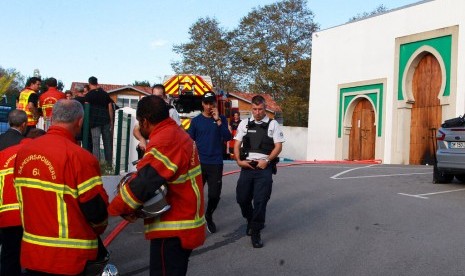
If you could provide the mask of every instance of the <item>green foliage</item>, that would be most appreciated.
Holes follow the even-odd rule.
[[[244,90],[254,93],[269,93],[277,102],[290,103],[297,103],[286,99],[297,97],[302,100],[308,99],[310,78],[311,48],[311,40],[313,32],[318,30],[319,26],[313,22],[313,12],[308,9],[306,0],[284,0],[275,3],[254,9],[247,15],[241,19],[238,27],[229,32],[219,27],[219,23],[216,19],[202,18],[192,25],[189,31],[190,37],[190,42],[174,46],[173,51],[181,55],[183,60],[172,63],[173,70],[177,73],[193,73],[211,76],[214,84],[225,91]],[[294,107],[287,104],[283,109],[284,114],[291,114]],[[298,124],[298,120],[284,117],[284,121]],[[302,117],[306,120],[300,120],[303,124],[307,119],[308,109]]]
[[[8,90],[13,82],[16,76],[16,74],[11,74],[13,75],[4,75],[0,77],[0,98],[4,96]]]
[[[292,126],[307,127],[308,123],[308,95],[307,98],[296,95],[291,95],[279,102],[281,108],[283,112],[284,125],[288,126]]]
[[[1,67],[0,68],[0,98],[4,95],[15,96],[17,96],[24,86],[24,77],[18,72],[14,69],[5,69]]]
[[[132,86],[136,86],[151,87],[151,85],[149,81],[145,80],[143,81],[134,81],[134,84],[133,82]]]
[[[389,9],[382,4],[381,5],[374,9],[373,11],[369,12],[364,12],[360,14],[360,13],[353,17],[348,20],[348,23],[356,21],[370,17],[375,15],[384,13],[388,11],[388,10]]]
[[[234,72],[230,56],[230,45],[227,32],[219,26],[219,22],[214,18],[199,18],[189,29],[190,42],[173,46],[173,51],[182,56],[183,60],[171,63],[173,69],[177,74],[184,73],[194,73],[200,75],[207,75],[211,77],[214,84],[217,88],[225,90],[232,90],[235,88],[233,78]]]

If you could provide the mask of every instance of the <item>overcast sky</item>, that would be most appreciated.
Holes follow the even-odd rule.
[[[276,2],[271,0],[236,0],[232,1],[194,0],[163,1],[159,0],[97,0],[66,1],[60,0],[36,1],[32,0],[4,0],[2,4],[0,21],[2,28],[0,35],[0,66],[4,68],[14,68],[27,77],[32,76],[34,69],[39,68],[42,77],[55,77],[65,83],[65,89],[69,89],[73,81],[86,82],[89,76],[93,75],[97,77],[100,83],[113,84],[131,84],[136,80],[140,81],[147,80],[152,84],[161,81],[164,75],[173,74],[170,62],[181,58],[172,52],[172,45],[189,41],[188,29],[199,17],[215,17],[224,29],[231,30],[237,26],[241,18],[245,16],[255,7],[262,6]],[[308,0],[308,8],[315,13],[314,21],[320,25],[320,30],[346,23],[350,18],[360,13],[372,11],[382,4],[389,9],[396,8],[418,2],[414,0]]]

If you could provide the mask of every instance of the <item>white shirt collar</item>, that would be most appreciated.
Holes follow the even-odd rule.
[[[250,119],[250,121],[254,121],[257,123],[266,123],[271,120],[270,119],[266,114],[265,116],[262,120],[258,121],[255,121],[254,117],[253,118],[253,114]]]

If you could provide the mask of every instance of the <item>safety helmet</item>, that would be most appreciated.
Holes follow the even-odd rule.
[[[107,264],[103,270],[101,276],[119,276],[119,274],[118,270],[115,265],[111,264]]]
[[[136,210],[135,215],[140,218],[151,218],[159,216],[170,209],[171,207],[167,202],[165,198],[168,192],[167,186],[164,183],[160,188],[155,191],[152,197],[143,204],[140,208]],[[132,180],[135,176],[137,172],[129,172],[121,179],[117,187],[117,192],[120,193],[124,186]]]

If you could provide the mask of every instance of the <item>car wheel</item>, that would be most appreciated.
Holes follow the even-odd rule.
[[[458,180],[463,183],[465,183],[465,174],[456,174],[455,176],[457,179]]]
[[[445,183],[443,184],[449,183],[453,180],[454,176],[453,174],[447,174],[441,171],[437,168],[437,165],[434,165],[433,176],[433,183],[436,184],[441,183]]]

